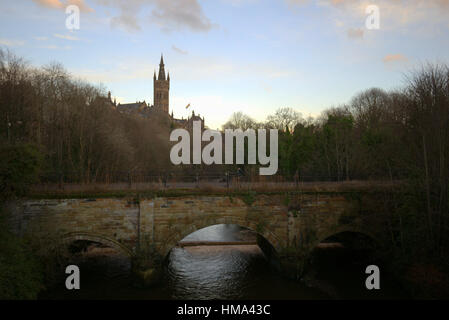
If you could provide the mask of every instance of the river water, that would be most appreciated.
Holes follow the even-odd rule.
[[[377,299],[404,298],[404,292],[386,275],[382,275],[381,290],[366,290],[365,285],[365,265],[352,261],[350,252],[340,249],[320,249],[315,255],[314,262],[302,281],[295,281],[284,278],[272,268],[259,246],[255,245],[192,246],[173,248],[166,259],[162,280],[156,285],[150,288],[139,287],[130,273],[131,266],[128,259],[112,249],[91,245],[88,251],[74,257],[71,263],[79,265],[81,277],[81,290],[67,290],[64,286],[64,281],[41,294],[40,299]],[[235,241],[256,239],[256,235],[251,231],[235,225],[216,225],[198,231],[186,237],[183,241]]]

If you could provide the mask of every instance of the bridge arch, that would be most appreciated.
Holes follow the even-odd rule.
[[[197,222],[186,225],[182,230],[178,230],[171,236],[167,239],[163,245],[162,254],[163,256],[167,256],[171,249],[177,246],[178,243],[187,236],[199,230],[212,226],[222,224],[231,224],[246,228],[250,230],[255,232],[258,236],[262,236],[273,248],[277,252],[279,252],[281,248],[281,244],[278,238],[270,228],[266,226],[260,228],[260,224],[258,221],[246,220],[230,217],[223,219],[218,217],[213,219],[209,219],[205,221]]]
[[[83,240],[95,242],[111,247],[131,258],[135,255],[132,250],[126,246],[117,241],[104,236],[99,234],[84,232],[72,232],[66,234],[61,237],[61,242],[64,244],[69,244],[72,242],[79,240]]]
[[[344,234],[348,234],[361,235],[371,240],[374,245],[379,245],[379,243],[375,235],[371,232],[363,228],[358,227],[349,225],[344,225],[334,229],[326,232],[322,234],[313,242],[312,247],[311,245],[312,250],[314,249],[321,243],[327,239]]]

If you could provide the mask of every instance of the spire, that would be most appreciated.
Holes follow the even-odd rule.
[[[154,69],[154,80],[156,80],[156,71]]]
[[[161,58],[159,67],[159,71],[158,80],[166,80],[165,73],[163,58],[163,56],[161,53]]]
[[[168,71],[167,78],[167,80],[170,81],[170,76]]]

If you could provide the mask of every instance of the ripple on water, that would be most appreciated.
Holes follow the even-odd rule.
[[[243,285],[247,276],[249,267],[253,258],[257,256],[264,260],[263,254],[258,246],[252,245],[245,245],[243,246],[209,246],[178,248],[174,248],[170,254],[167,269],[169,275],[170,285],[175,299],[233,299],[242,297],[246,285]]]

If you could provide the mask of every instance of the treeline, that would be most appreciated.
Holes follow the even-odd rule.
[[[364,91],[353,97],[349,103],[326,110],[316,119],[303,119],[300,114],[289,108],[280,109],[263,123],[258,123],[245,114],[235,113],[223,128],[279,128],[279,173],[288,177],[295,177],[303,181],[309,178],[336,181],[374,179],[379,180],[402,180],[401,192],[388,194],[378,201],[379,214],[387,214],[391,249],[396,252],[395,261],[402,261],[409,266],[415,264],[419,265],[415,271],[435,287],[437,282],[444,282],[444,289],[449,294],[449,260],[447,256],[449,249],[449,66],[430,64],[408,75],[402,89],[389,92],[375,88]],[[442,269],[446,276],[431,272]]]
[[[169,151],[168,138],[170,125],[167,117],[151,121],[118,113],[112,106],[106,96],[104,88],[96,87],[75,79],[59,64],[53,64],[39,68],[32,67],[22,59],[15,56],[11,53],[0,50],[0,146],[23,144],[32,144],[38,147],[44,158],[41,177],[47,179],[72,178],[82,182],[94,181],[98,178],[104,181],[120,172],[137,171],[151,172],[165,167],[169,162]]]
[[[447,67],[430,65],[410,76],[404,89],[388,92],[374,87],[355,95],[349,103],[326,110],[317,118],[304,119],[301,114],[290,108],[280,108],[264,122],[258,123],[249,116],[240,112],[233,114],[222,129],[231,128],[277,128],[279,132],[279,173],[285,176],[314,177],[339,181],[359,179],[397,179],[433,177],[440,181],[447,177],[449,137],[449,72]]]

